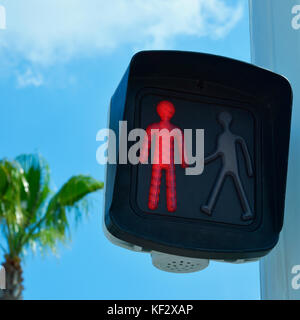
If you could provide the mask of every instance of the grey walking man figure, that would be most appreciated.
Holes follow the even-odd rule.
[[[208,215],[212,215],[212,211],[216,203],[218,195],[221,190],[223,183],[227,176],[232,176],[243,210],[242,220],[246,221],[253,219],[253,214],[249,205],[239,174],[237,158],[236,145],[238,143],[240,144],[246,161],[248,177],[253,177],[253,171],[252,164],[247,144],[243,138],[232,133],[230,129],[230,125],[232,121],[232,116],[227,112],[221,112],[218,117],[219,122],[222,126],[224,130],[218,137],[217,150],[212,154],[205,158],[205,164],[210,163],[220,157],[222,158],[222,168],[214,186],[213,187],[207,204],[202,206],[201,210]]]

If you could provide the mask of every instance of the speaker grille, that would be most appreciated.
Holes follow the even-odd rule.
[[[166,254],[161,253],[152,251],[151,254],[152,260],[152,264],[157,268],[163,271],[175,273],[189,273],[199,271],[205,269],[209,264],[209,260],[204,259],[200,259],[190,258],[172,255]]]

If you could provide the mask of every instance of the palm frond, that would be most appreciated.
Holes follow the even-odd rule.
[[[39,154],[24,154],[17,157],[16,160],[20,165],[24,171],[24,175],[28,183],[29,190],[26,193],[25,190],[21,190],[21,200],[23,208],[29,215],[27,220],[27,224],[33,223],[39,219],[38,210],[41,206],[46,200],[50,193],[50,189],[49,185],[50,179],[50,171],[49,166],[45,159]]]
[[[14,161],[9,161],[5,159],[0,161],[0,232],[6,241],[6,247],[0,247],[12,257],[19,257],[27,247],[39,247],[43,249],[49,248],[53,250],[56,248],[57,242],[66,240],[69,233],[70,213],[72,213],[76,221],[80,220],[83,212],[87,212],[88,209],[86,196],[98,190],[103,188],[103,183],[89,176],[82,175],[74,176],[66,182],[58,192],[51,197],[50,182],[50,172],[49,167],[45,159],[38,154],[18,156]]]
[[[54,224],[58,224],[58,228],[62,224],[67,225],[66,211],[61,209],[63,208],[67,209],[75,207],[78,202],[84,198],[84,197],[93,192],[103,188],[103,183],[89,176],[80,175],[70,178],[62,187],[52,198],[49,203],[46,213],[46,223],[50,225]]]
[[[21,207],[22,203],[21,192],[28,193],[29,191],[29,186],[22,168],[17,161],[11,162],[5,159],[0,161],[0,178],[1,180],[0,185],[2,186],[0,194],[0,216],[5,212],[14,212],[14,216],[17,220],[17,215],[22,209]]]
[[[0,203],[0,225],[1,231],[6,240],[8,249],[6,250],[14,254],[17,250],[17,244],[19,237],[24,230],[22,226],[26,218],[27,213],[22,208],[22,201],[21,192],[29,193],[29,185],[24,175],[24,171],[17,161],[13,161],[11,162],[5,159],[0,161],[1,182]]]
[[[81,218],[81,211],[88,207],[84,205],[79,209],[80,202],[89,194],[103,188],[104,184],[89,176],[81,175],[71,177],[62,187],[50,200],[44,215],[37,223],[33,225],[31,229],[27,234],[23,242],[23,246],[30,243],[34,238],[34,241],[39,242],[42,247],[48,247],[52,248],[55,247],[57,240],[63,240],[66,238],[69,226],[68,212],[73,212],[74,214],[75,220]]]
[[[72,206],[76,203],[82,199],[87,195],[93,192],[103,188],[104,184],[95,179],[90,176],[78,175],[70,178],[68,182],[63,185],[63,186],[54,197],[58,200],[61,206]]]
[[[0,197],[2,197],[6,192],[8,188],[9,184],[9,178],[7,173],[4,167],[0,163]]]

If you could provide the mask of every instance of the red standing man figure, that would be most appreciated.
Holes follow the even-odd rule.
[[[182,167],[187,168],[184,142],[184,138],[181,129],[172,124],[170,120],[173,116],[175,112],[175,107],[170,101],[160,101],[157,106],[157,112],[161,119],[160,122],[149,125],[146,130],[147,136],[144,140],[141,151],[140,158],[140,163],[147,163],[149,150],[153,140],[155,143],[155,147],[153,157],[152,172],[148,204],[149,209],[153,210],[157,209],[159,200],[162,172],[163,169],[166,174],[166,185],[167,209],[170,213],[176,211],[177,206],[176,191],[176,179],[174,157],[174,150],[175,146],[174,141],[176,140]]]

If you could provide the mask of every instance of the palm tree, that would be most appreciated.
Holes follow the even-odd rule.
[[[0,160],[0,236],[0,247],[3,251],[5,259],[3,266],[6,272],[6,290],[0,291],[0,299],[13,300],[22,299],[23,282],[21,264],[25,250],[38,247],[43,250],[48,248],[55,250],[58,241],[64,241],[70,237],[69,222],[71,212],[76,220],[80,219],[83,212],[87,212],[87,201],[85,197],[89,194],[103,188],[103,183],[96,180],[89,176],[82,175],[74,176],[67,181],[58,192],[54,193],[50,188],[50,171],[47,162],[38,154],[18,156],[14,161]]]

